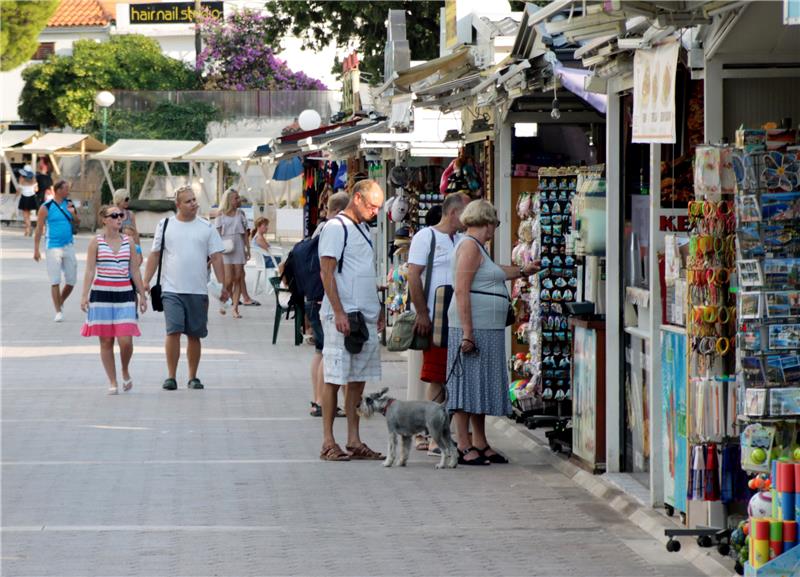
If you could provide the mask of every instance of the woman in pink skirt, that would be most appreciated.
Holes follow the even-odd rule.
[[[137,293],[139,310],[144,313],[147,307],[145,293],[139,267],[135,265],[135,246],[130,237],[121,233],[124,212],[115,206],[111,205],[102,208],[100,212],[103,228],[90,243],[88,247],[81,305],[82,311],[89,313],[81,331],[82,336],[98,336],[100,341],[101,359],[109,381],[108,394],[118,394],[118,388],[113,347],[115,338],[119,345],[122,368],[123,390],[128,392],[134,384],[129,372],[129,365],[133,351],[133,336],[140,336],[137,320]]]

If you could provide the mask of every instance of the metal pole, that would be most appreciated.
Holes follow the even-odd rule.
[[[107,107],[103,107],[103,125],[102,138],[103,144],[106,144],[107,136],[107,127],[108,113],[108,109]]]

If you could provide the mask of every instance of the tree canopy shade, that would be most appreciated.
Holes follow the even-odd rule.
[[[201,33],[205,46],[198,56],[196,66],[202,74],[205,89],[249,90],[253,89],[268,90],[326,90],[325,84],[301,72],[293,72],[284,61],[276,57],[272,48],[274,43],[269,26],[269,17],[253,10],[245,9],[233,13],[225,19],[219,19],[206,14],[201,17]]]
[[[168,90],[191,89],[198,87],[197,74],[183,62],[163,55],[159,45],[155,40],[139,35],[122,35],[112,37],[108,42],[98,43],[90,39],[76,41],[73,45],[73,54],[69,56],[55,56],[42,63],[27,67],[22,74],[25,83],[20,98],[19,113],[21,118],[47,126],[69,126],[80,129],[91,121],[94,113],[94,96],[101,90],[125,89],[130,90]]]
[[[9,0],[3,0],[0,4],[0,19],[3,23],[0,27],[0,71],[9,71],[28,61],[34,54],[38,47],[38,36],[44,28],[58,5],[58,0],[27,1]]]
[[[444,1],[413,0],[395,1],[336,1],[314,0],[299,2],[292,0],[269,0],[266,6],[272,17],[267,20],[267,28],[272,39],[277,42],[288,32],[302,40],[306,49],[319,50],[333,41],[340,47],[353,45],[358,53],[361,63],[360,70],[371,75],[371,83],[379,83],[382,79],[384,63],[384,51],[387,35],[385,23],[390,9],[405,9],[407,22],[407,35],[413,59],[427,60],[439,56],[439,11],[444,5]],[[333,71],[340,71],[341,63],[337,61]]]

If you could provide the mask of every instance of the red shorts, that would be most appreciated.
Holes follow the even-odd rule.
[[[447,348],[432,346],[423,352],[423,363],[421,371],[420,380],[424,382],[444,384],[446,380],[447,360]]]

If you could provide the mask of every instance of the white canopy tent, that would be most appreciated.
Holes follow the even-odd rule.
[[[265,178],[265,182],[269,181],[271,176],[268,172],[269,165],[253,154],[259,146],[264,144],[264,139],[260,137],[245,137],[241,138],[216,138],[201,148],[186,155],[182,159],[194,163],[213,163],[217,164],[216,185],[211,196],[205,181],[201,179],[202,188],[208,199],[214,198],[218,204],[224,189],[224,171],[226,162],[234,162],[240,166],[237,186],[239,190],[249,190],[246,181],[246,174],[251,165],[257,164],[261,169]],[[267,194],[271,194],[266,187],[262,187],[261,192],[262,199]],[[198,167],[197,174],[201,173]]]
[[[21,146],[30,143],[39,133],[35,130],[7,130],[0,133],[0,148],[2,152],[5,171],[1,190],[5,193],[10,193],[10,183],[13,183],[15,189],[19,186],[11,164],[11,162],[19,160],[13,157],[17,157],[21,151]]]
[[[192,181],[192,162],[186,160],[182,157],[202,147],[203,143],[199,141],[171,140],[155,140],[121,139],[105,150],[91,157],[100,161],[107,183],[112,191],[116,188],[111,178],[109,167],[111,162],[126,162],[126,171],[125,186],[130,192],[130,170],[131,162],[149,162],[149,168],[139,195],[145,191],[150,180],[156,163],[161,162],[164,167],[174,191],[175,185],[175,179],[168,164],[175,162],[189,162],[189,181]]]
[[[105,150],[107,146],[88,134],[72,133],[47,133],[40,137],[36,138],[31,142],[20,147],[21,152],[33,155],[35,164],[37,155],[45,155],[49,157],[52,164],[55,175],[60,177],[62,172],[60,160],[65,157],[79,156],[81,161],[81,176],[85,174],[85,165],[88,154],[99,152]]]

